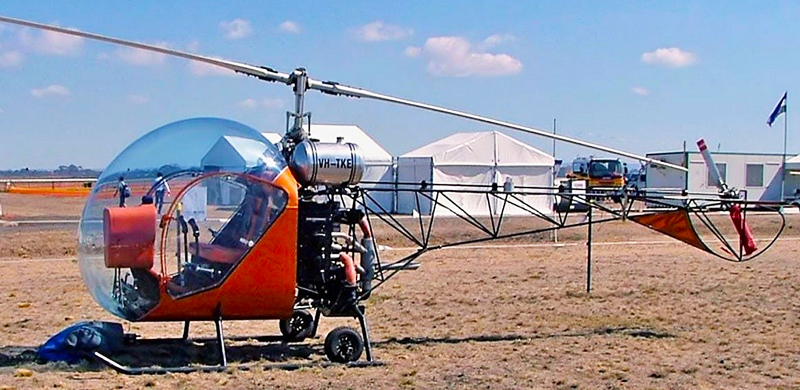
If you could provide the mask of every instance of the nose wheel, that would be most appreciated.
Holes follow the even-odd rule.
[[[293,342],[298,342],[313,336],[315,332],[315,318],[306,310],[295,310],[293,313],[291,318],[279,321],[279,325],[280,331],[286,341]]]
[[[340,363],[347,363],[355,361],[359,359],[364,349],[364,342],[362,338],[356,330],[349,327],[338,327],[331,331],[327,336],[325,340],[324,349],[327,356],[330,361]]]

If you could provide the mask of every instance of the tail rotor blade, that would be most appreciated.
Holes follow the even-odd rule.
[[[727,191],[728,188],[724,180],[721,176],[717,166],[714,162],[713,158],[703,138],[697,141],[697,145],[708,169],[711,180],[717,187],[721,192]]]

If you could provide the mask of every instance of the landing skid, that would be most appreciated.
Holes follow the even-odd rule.
[[[264,370],[282,370],[291,371],[303,368],[312,367],[318,367],[322,368],[331,367],[338,367],[359,368],[383,366],[385,363],[378,361],[358,361],[347,363],[319,362],[289,363],[277,363],[261,365],[255,364],[216,366],[194,366],[172,367],[157,367],[135,368],[125,366],[98,352],[94,352],[93,356],[100,362],[122,374],[129,375],[157,375],[171,373],[214,372],[221,372],[231,369],[246,371],[256,368]]]
[[[266,370],[294,370],[307,367],[324,367],[341,366],[354,368],[383,366],[384,362],[373,360],[371,344],[368,326],[365,314],[365,308],[359,305],[354,307],[352,311],[345,316],[353,317],[359,320],[366,356],[366,361],[353,361],[341,363],[327,361],[315,362],[256,364],[247,364],[229,365],[228,362],[221,318],[215,318],[216,340],[219,359],[219,363],[215,365],[192,365],[169,367],[133,367],[127,366],[98,351],[93,352],[89,357],[122,374],[129,375],[154,375],[170,373],[215,372],[222,372],[232,368],[243,370],[259,369]],[[165,341],[189,341],[189,321],[185,321],[182,335],[180,339],[161,339]],[[261,336],[253,338],[263,341],[272,342],[287,342],[283,336]],[[312,337],[315,336],[322,313],[318,310],[314,316]],[[346,315],[334,315],[337,317]]]

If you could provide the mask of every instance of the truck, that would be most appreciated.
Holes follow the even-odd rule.
[[[579,157],[574,160],[572,164],[572,170],[566,177],[575,180],[585,180],[587,190],[593,192],[615,192],[625,186],[625,181],[623,165],[619,159],[613,158],[600,158],[591,156],[589,157]]]

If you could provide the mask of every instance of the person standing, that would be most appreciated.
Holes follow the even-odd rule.
[[[118,183],[116,187],[115,192],[113,196],[119,196],[119,207],[125,207],[125,199],[130,196],[130,190],[127,184],[124,180],[123,176],[118,177]]]
[[[158,172],[155,181],[154,179],[155,193],[155,203],[157,210],[158,214],[161,214],[165,195],[171,195],[171,192],[168,183],[165,181],[161,172]]]

